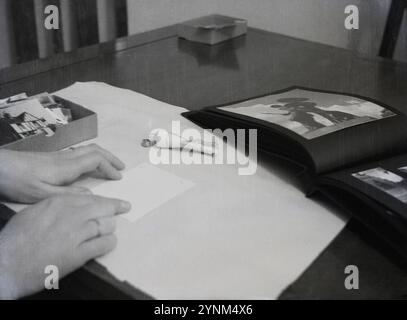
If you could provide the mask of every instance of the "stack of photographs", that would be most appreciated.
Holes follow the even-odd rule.
[[[65,125],[72,121],[72,116],[70,110],[57,103],[51,95],[45,93],[35,96],[29,97],[24,93],[0,101],[0,129],[1,139],[0,144],[3,145],[25,138],[40,134],[44,134],[50,136],[54,134],[58,126]]]

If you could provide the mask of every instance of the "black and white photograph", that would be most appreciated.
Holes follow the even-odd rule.
[[[407,166],[403,167],[402,167],[397,170],[399,170],[404,173],[407,174]]]
[[[60,104],[56,103],[50,95],[45,93],[33,97],[29,97],[24,93],[4,100],[0,107],[0,130],[2,134],[0,138],[0,143],[5,144],[36,135],[41,134],[48,136],[53,135],[57,126],[68,124],[70,117],[70,110],[61,106]]]
[[[362,100],[351,96],[335,94],[299,89],[294,89],[289,91],[245,102],[235,105],[219,108],[222,110],[248,116],[278,125],[290,130],[307,139],[313,139],[350,127],[389,117],[395,116],[395,113],[383,107],[372,102]]]
[[[34,301],[43,318],[48,306],[36,301],[97,301],[80,305],[96,312],[104,307],[124,312],[122,300],[130,300],[130,317],[145,319],[241,318],[262,319],[278,312],[276,300],[399,300],[407,299],[407,2],[406,0],[0,0],[0,310],[10,307],[14,317],[24,301]],[[68,309],[82,316],[81,309],[63,303],[58,313]]]
[[[354,177],[388,194],[402,202],[407,204],[407,180],[400,176],[392,172],[379,167],[365,171],[360,172],[353,174],[353,178]]]

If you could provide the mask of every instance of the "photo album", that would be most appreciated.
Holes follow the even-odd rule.
[[[400,253],[407,257],[407,117],[394,108],[368,98],[343,93],[323,91],[299,87],[292,87],[271,94],[225,105],[208,107],[201,110],[184,113],[185,117],[206,129],[257,129],[259,153],[277,156],[289,161],[299,168],[302,173],[300,177],[305,193],[310,196],[320,193],[377,233],[394,247]]]

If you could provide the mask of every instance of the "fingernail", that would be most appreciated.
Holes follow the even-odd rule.
[[[94,193],[90,190],[85,188],[83,188],[81,192],[86,195],[91,195]]]
[[[131,208],[131,203],[130,203],[126,201],[121,201],[121,206],[123,210],[129,211]]]

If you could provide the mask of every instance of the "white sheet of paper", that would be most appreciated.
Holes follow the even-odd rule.
[[[120,199],[128,201],[132,204],[132,209],[129,213],[121,216],[131,222],[135,222],[150,212],[176,197],[180,196],[195,185],[192,182],[178,177],[155,166],[148,164],[141,164],[135,168],[123,173],[123,179],[119,181],[113,181],[104,183],[92,189],[94,194],[107,197]]]
[[[317,202],[306,197],[273,165],[259,163],[257,173],[252,176],[238,176],[236,166],[217,165],[167,165],[160,168],[178,177],[194,182],[195,186],[186,192],[155,208],[153,214],[148,214],[134,223],[120,217],[117,232],[118,246],[111,254],[97,260],[116,277],[157,298],[166,299],[254,299],[276,299],[286,287],[295,281],[346,225],[347,217],[341,216]],[[120,89],[106,84],[93,82],[89,83],[78,83],[57,93],[98,113],[100,133],[95,142],[111,151],[125,162],[129,171],[143,163],[149,163],[149,149],[142,148],[140,144],[154,128],[170,129],[172,120],[179,120],[183,128],[199,128],[180,115],[185,109],[170,105],[129,90]],[[106,195],[124,194],[126,188],[115,188],[105,186]],[[151,196],[146,192],[139,195],[133,194],[133,210],[137,210],[137,199]],[[137,170],[131,180],[144,176]],[[83,184],[92,187],[93,179]],[[163,179],[173,184],[176,179]],[[160,183],[161,178],[157,178],[156,185]]]

